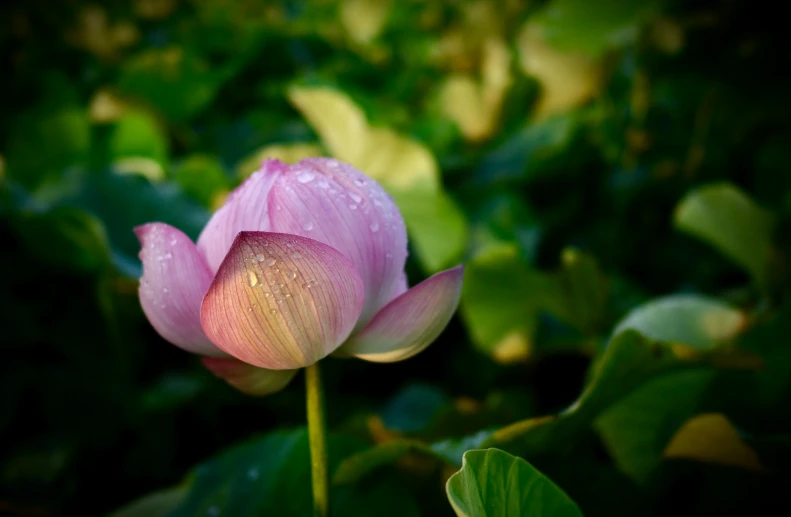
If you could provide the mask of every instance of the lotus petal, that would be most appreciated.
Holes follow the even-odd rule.
[[[247,363],[263,368],[279,370],[309,366],[338,348],[350,334],[362,310],[364,293],[362,281],[353,264],[338,251],[320,242],[299,236],[265,232],[240,232],[216,275],[201,305],[201,321],[205,333],[217,346],[229,354]]]

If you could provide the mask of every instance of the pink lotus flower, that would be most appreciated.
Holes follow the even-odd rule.
[[[408,290],[404,267],[408,249],[405,226],[395,203],[378,184],[353,167],[332,159],[314,158],[289,166],[275,160],[266,160],[260,169],[235,190],[204,228],[195,245],[182,231],[163,223],[150,223],[134,229],[140,241],[143,270],[139,292],[142,309],[161,337],[188,351],[202,355],[205,366],[241,391],[257,395],[275,392],[287,384],[299,368],[308,366],[332,353],[377,362],[400,361],[419,353],[441,333],[458,305],[463,273],[461,266],[439,273]]]

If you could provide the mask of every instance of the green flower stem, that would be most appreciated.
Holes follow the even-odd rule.
[[[316,363],[305,368],[307,404],[307,416],[312,472],[312,482],[314,506],[314,515],[318,517],[327,517],[329,513],[329,500],[327,464],[326,435],[323,394],[319,368],[320,364]]]

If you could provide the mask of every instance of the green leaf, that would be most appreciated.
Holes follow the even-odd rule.
[[[206,207],[211,207],[216,195],[229,187],[229,180],[219,159],[211,155],[195,154],[187,157],[176,166],[173,173],[175,179],[186,193]]]
[[[180,486],[149,494],[135,501],[112,513],[107,517],[166,517],[179,506],[187,491],[187,487]]]
[[[110,173],[93,174],[78,168],[63,175],[60,182],[48,185],[46,189],[39,189],[30,202],[43,207],[69,206],[81,208],[99,218],[105,226],[115,262],[119,264],[133,263],[139,251],[139,243],[132,230],[135,226],[156,221],[168,223],[180,229],[192,238],[196,238],[208,219],[207,211],[188,198],[176,185],[168,182],[153,183],[146,178],[138,175],[121,175]]]
[[[461,311],[476,347],[499,362],[507,363],[525,360],[533,350],[533,336],[538,320],[538,295],[551,289],[551,281],[529,267],[520,259],[517,246],[509,244],[491,245],[466,264],[465,279],[462,294]]]
[[[511,182],[528,180],[561,171],[566,167],[570,158],[567,151],[580,127],[581,119],[579,112],[572,111],[529,123],[483,157],[476,173],[476,179],[483,182]]]
[[[232,515],[236,517],[275,515],[286,517],[306,517],[312,515],[310,459],[306,429],[273,432],[261,438],[233,448],[197,467],[190,477],[190,489],[183,501],[169,517],[187,517],[211,515]],[[331,499],[331,513],[336,515],[385,516],[411,516],[419,515],[415,503],[409,493],[385,479],[370,480],[361,488],[344,486],[334,488]],[[339,435],[329,435],[328,442],[330,471],[336,468],[340,460],[363,447],[357,440]]]
[[[566,322],[583,332],[593,334],[601,330],[604,320],[608,295],[608,287],[604,276],[594,258],[573,248],[565,248],[561,255],[561,262],[562,268],[553,276],[556,282],[554,292],[547,292],[543,304],[553,315]]]
[[[695,413],[713,377],[714,371],[676,372],[649,382],[604,412],[596,421],[596,427],[617,465],[640,484],[648,482],[653,471],[662,462],[662,452],[680,426]],[[630,329],[638,330],[649,337],[667,342],[683,343],[697,350],[707,350],[731,342],[745,329],[746,319],[743,313],[713,298],[693,295],[672,295],[649,302],[631,312],[616,328],[615,333]]]
[[[554,483],[526,461],[497,449],[467,451],[464,455],[462,469],[448,479],[446,490],[448,498],[454,510],[459,517],[581,517],[582,513],[575,503]]]
[[[125,62],[121,70],[118,85],[119,90],[142,100],[154,107],[168,119],[175,122],[182,122],[190,119],[208,106],[215,96],[226,77],[222,69],[212,67],[198,55],[179,47],[172,46],[167,48],[150,48]]]
[[[676,227],[709,243],[742,267],[750,274],[756,283],[763,287],[767,285],[772,247],[772,237],[775,221],[773,216],[755,203],[744,193],[732,185],[725,183],[715,183],[698,189],[690,193],[677,205],[674,216],[674,222]]]
[[[67,106],[57,108],[43,116],[33,112],[21,119],[9,136],[9,141],[4,151],[8,176],[28,188],[35,188],[45,179],[57,178],[66,167],[87,164],[90,144],[90,124],[85,111],[79,108]]]
[[[462,299],[461,310],[476,346],[495,360],[506,363],[524,360],[533,350],[533,335],[537,326],[539,313],[544,311],[584,332],[593,333],[601,328],[606,308],[607,288],[604,278],[594,259],[571,248],[564,250],[562,257],[562,269],[554,273],[546,273],[532,269],[520,256],[515,244],[494,243],[484,249],[467,264]]]
[[[674,434],[687,418],[696,412],[703,396],[713,378],[713,371],[690,371],[667,375],[649,382],[609,409],[597,419],[595,426],[614,461],[619,468],[637,482],[643,484],[650,481],[652,472],[662,463],[662,453]]]
[[[379,468],[394,463],[408,454],[415,453],[432,456],[432,449],[426,444],[418,440],[400,439],[380,444],[350,456],[343,460],[333,475],[333,483],[340,485],[353,484],[364,478]]]
[[[441,190],[425,190],[421,188],[407,190],[389,189],[401,212],[410,235],[412,243],[420,259],[427,271],[434,272],[451,266],[460,259],[466,245],[467,226],[460,208],[448,194]]]
[[[168,163],[168,143],[166,135],[153,117],[142,111],[132,111],[123,115],[112,127],[108,143],[109,158],[113,161],[115,166],[123,171],[137,172],[153,180],[158,180],[164,178],[164,171]]]
[[[719,344],[731,341],[739,335],[745,328],[747,321],[744,313],[714,298],[700,295],[684,294],[676,294],[652,300],[633,310],[617,325],[613,333],[615,335],[627,329],[634,329],[651,338],[667,342],[680,342],[698,349],[712,348]]]
[[[398,432],[413,433],[423,430],[431,424],[448,402],[447,396],[437,387],[425,384],[411,384],[399,391],[381,412],[380,415],[384,424],[387,428]]]
[[[611,48],[618,47],[634,42],[642,25],[658,13],[660,5],[659,0],[651,0],[643,2],[636,2],[632,0],[612,0],[604,2],[587,2],[583,0],[554,0],[529,20],[540,28],[545,39],[560,50],[578,52],[597,58]]]
[[[559,451],[569,448],[582,431],[587,430],[601,414],[653,380],[683,371],[706,372],[713,366],[725,368],[754,369],[759,366],[754,355],[719,346],[701,349],[678,343],[670,343],[652,340],[631,329],[626,329],[613,337],[594,367],[588,383],[579,399],[564,411],[559,414],[523,420],[495,431],[483,431],[466,439],[465,445],[472,448],[497,447],[527,457]],[[459,447],[453,447],[451,443],[446,456],[450,462],[459,462]],[[439,453],[435,444],[432,449]]]
[[[110,264],[108,239],[104,225],[96,217],[81,209],[70,207],[59,207],[44,213],[21,213],[12,223],[19,237],[26,246],[29,252],[39,260],[54,267],[86,272],[96,271]]]

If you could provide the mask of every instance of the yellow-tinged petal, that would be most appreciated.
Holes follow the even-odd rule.
[[[364,299],[363,281],[352,263],[338,251],[317,241],[300,236],[265,232],[239,232],[218,271],[201,305],[201,321],[204,332],[215,345],[236,358],[258,367],[276,370],[295,369],[311,365],[336,349],[350,334],[361,313]]]

